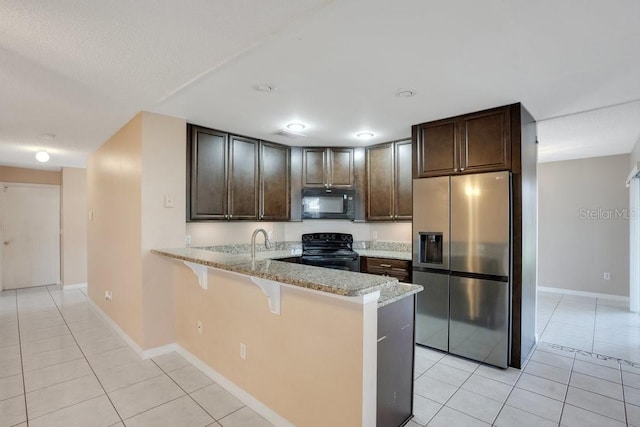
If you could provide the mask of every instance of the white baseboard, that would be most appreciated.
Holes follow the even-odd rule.
[[[177,351],[177,346],[175,343],[173,343],[159,347],[157,347],[150,349],[143,351],[142,359],[147,359],[155,357],[175,351]]]
[[[89,298],[87,298],[90,304],[96,311],[139,356],[143,359],[147,359],[175,351],[183,357],[231,394],[250,408],[276,426],[287,427],[294,427],[294,425],[279,415],[263,403],[216,371],[191,353],[178,344],[174,343],[163,346],[150,349],[144,350],[112,319],[93,301]]]
[[[63,285],[63,289],[68,290],[87,288],[87,283],[78,283],[76,284],[71,284]]]
[[[144,352],[140,346],[109,316],[89,297],[86,298],[90,304],[96,311],[117,333],[142,359],[144,359]]]
[[[538,285],[537,290],[547,292],[554,293],[558,293],[570,295],[589,297],[604,299],[626,302],[630,301],[629,297],[608,294],[579,291],[572,290],[561,288],[539,286]]]
[[[174,344],[176,351],[193,365],[247,406],[256,412],[275,426],[288,427],[294,427],[294,425],[284,418],[279,415],[263,403],[243,389],[232,382],[178,344]]]

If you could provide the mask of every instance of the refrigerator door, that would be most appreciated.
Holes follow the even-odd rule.
[[[454,176],[451,179],[451,240],[450,269],[454,271],[505,277],[509,276],[510,252],[510,172],[497,172]],[[420,212],[414,208],[414,214]]]
[[[448,352],[449,305],[449,277],[448,272],[438,273],[430,273],[414,270],[412,282],[423,286],[424,290],[417,294],[416,326],[416,332],[415,337],[416,343]]]
[[[436,178],[413,179],[413,220],[412,224],[413,244],[413,267],[419,267],[449,270],[449,208],[450,202],[449,177],[436,177]]]
[[[506,368],[508,364],[509,334],[509,283],[505,282],[450,276],[450,299],[449,352],[454,354],[500,367]]]

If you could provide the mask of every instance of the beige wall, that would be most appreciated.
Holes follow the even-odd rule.
[[[173,342],[173,317],[168,314],[173,312],[173,299],[172,266],[166,261],[148,252],[153,249],[184,246],[185,227],[186,149],[185,137],[186,133],[186,120],[143,112],[142,175],[141,249],[143,268],[144,320],[144,349],[153,348]],[[165,195],[172,199],[174,207],[169,208],[164,205]]]
[[[176,342],[225,377],[295,425],[304,426],[362,426],[363,375],[363,306],[284,287],[281,291],[281,315],[271,314],[265,294],[247,278],[225,272],[209,273],[207,291],[200,289],[194,274],[187,267],[174,264],[175,294]],[[240,343],[247,346],[247,360],[240,359]],[[197,333],[197,320],[203,321],[202,336]]]
[[[142,315],[143,301],[142,297],[141,232],[142,117],[140,113],[122,128],[90,156],[87,169],[88,211],[93,214],[93,220],[89,219],[88,228],[88,285],[89,297],[139,345],[143,346],[143,320]],[[105,291],[112,291],[113,301],[106,301],[104,297]]]
[[[192,246],[205,246],[238,243],[249,243],[252,232],[256,228],[263,228],[272,233],[275,241],[299,241],[301,234],[322,231],[344,232],[353,234],[355,240],[373,240],[373,231],[377,233],[377,240],[386,240],[411,242],[411,222],[387,223],[355,223],[343,220],[306,220],[301,222],[278,222],[274,223],[266,222],[194,222],[186,224],[186,233],[192,236]]]
[[[23,183],[40,184],[61,185],[61,171],[52,171],[35,169],[0,166],[0,182],[10,182]]]
[[[61,217],[62,227],[62,262],[61,277],[63,285],[83,284],[87,282],[87,230],[86,169],[76,168],[63,168],[62,173]]]
[[[560,288],[572,290],[625,296],[629,296],[629,221],[624,218],[615,218],[615,209],[628,211],[629,201],[625,180],[629,172],[630,156],[626,155],[546,163],[540,164],[538,168],[539,196],[539,286]],[[611,272],[611,279],[607,281],[603,279],[604,272]],[[595,219],[587,219],[588,215],[595,215]]]
[[[144,350],[173,342],[173,319],[169,314],[173,308],[170,264],[160,262],[148,252],[154,248],[183,246],[185,230],[185,145],[186,125],[185,120],[143,112],[135,117],[113,136],[90,157],[88,169],[88,210],[94,214],[88,228],[88,274],[89,296],[106,313]],[[164,195],[173,199],[174,208],[164,206]],[[113,293],[113,301],[105,301],[105,290]]]

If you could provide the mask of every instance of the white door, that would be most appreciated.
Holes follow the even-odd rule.
[[[60,205],[59,186],[16,184],[4,184],[2,187],[0,221],[2,221],[2,289],[13,289],[59,283],[60,271]]]

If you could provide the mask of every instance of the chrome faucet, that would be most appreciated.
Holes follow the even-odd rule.
[[[261,232],[264,236],[265,242],[265,248],[267,249],[271,249],[272,245],[270,241],[268,236],[268,232],[264,229],[262,228],[258,228],[253,231],[251,238],[251,259],[255,261],[255,242],[257,234]]]

